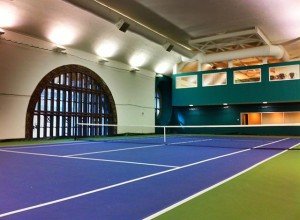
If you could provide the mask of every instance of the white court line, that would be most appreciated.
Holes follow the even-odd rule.
[[[77,157],[73,157],[65,156],[67,158],[71,158],[84,160],[97,161],[109,162],[120,163],[125,163],[138,165],[155,166],[162,167],[173,168],[177,168],[178,166],[165,165],[161,164],[144,163],[140,162],[133,162],[129,161],[115,160],[101,159],[91,158]]]
[[[264,160],[242,171],[230,177],[203,190],[180,201],[170,206],[143,219],[144,220],[152,220],[152,219],[161,215],[183,204],[205,193],[227,182],[247,172],[264,163],[288,151],[288,149],[287,149]],[[300,142],[289,148],[290,150],[300,144]]]
[[[129,150],[133,150],[146,148],[157,147],[164,146],[167,144],[159,144],[155,145],[150,145],[137,147],[123,148],[116,149],[112,150],[99,151],[84,153],[68,155],[65,156],[71,156],[69,157],[76,156],[80,156],[93,154],[97,154],[113,152],[124,151]],[[169,143],[168,145],[184,144],[186,143],[199,142],[213,140],[211,139],[203,139],[199,140],[187,141],[183,142]]]
[[[48,143],[42,144],[34,144],[27,146],[28,145],[22,146],[23,145],[5,146],[0,146],[0,148],[18,149],[22,148],[22,149],[41,148],[52,147],[68,145],[80,145],[87,144],[87,145],[91,144],[108,143],[121,142],[125,140],[134,140],[153,139],[158,139],[163,137],[146,137],[144,138],[131,138],[125,139],[127,138],[118,139],[120,138],[113,140],[115,139],[105,139],[93,142],[94,141],[83,141],[85,140],[66,142],[62,142],[60,143],[58,142],[54,144],[46,144]]]
[[[65,156],[46,154],[36,153],[26,152],[16,151],[4,150],[0,149],[0,152],[4,152],[22,154],[32,155],[41,156],[52,157],[61,158],[76,159],[80,160],[97,161],[109,162],[118,163],[123,163],[139,165],[154,166],[164,167],[171,168],[178,167],[176,166],[169,165],[157,164],[145,163],[128,161],[112,160],[101,159],[87,158],[79,157]]]
[[[23,145],[17,146],[3,146],[2,148],[9,149],[13,149],[11,150],[18,149],[24,149],[39,148],[56,147],[62,146],[75,145],[91,144],[95,144],[97,142],[84,142],[80,141],[76,142],[75,141],[73,142],[65,142],[53,144],[35,144],[31,146],[21,146]],[[98,141],[97,143],[99,143]],[[0,148],[1,149],[1,146]]]
[[[82,193],[63,198],[56,200],[51,201],[33,206],[28,207],[8,212],[0,214],[0,217],[3,217],[30,210],[50,205],[62,202],[73,199],[91,194],[93,194],[102,191],[131,183],[150,178],[156,176],[175,171],[189,167],[203,163],[214,160],[226,157],[244,152],[252,150],[250,149],[244,149],[246,150],[242,150],[235,152],[211,158],[193,163],[183,166],[164,171],[148,175],[130,180],[115,184],[106,187],[100,188]],[[274,143],[288,139],[289,138],[285,138],[271,143],[268,143],[270,144]],[[269,145],[265,144],[261,146]]]
[[[123,148],[116,149],[112,150],[107,150],[99,151],[84,153],[77,154],[67,155],[65,155],[71,157],[76,156],[80,156],[94,154],[106,153],[111,152],[123,151],[130,150],[141,149],[146,148],[157,147],[164,146],[164,144],[160,144],[158,145],[150,145],[137,147]]]

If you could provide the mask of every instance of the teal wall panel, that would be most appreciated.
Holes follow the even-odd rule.
[[[173,111],[172,120],[170,124],[175,125],[179,125],[183,126],[188,125],[241,125],[240,118],[241,113],[262,112],[287,112],[300,111],[300,103],[278,103],[276,104],[266,104],[268,105],[260,104],[232,105],[230,106],[209,106],[187,107],[173,107]],[[184,132],[194,133],[217,134],[242,134],[265,135],[300,135],[300,127],[288,126],[284,127],[276,126],[271,127],[247,127],[239,128],[241,127],[233,128],[211,128],[189,129]],[[183,132],[180,129],[175,132]]]
[[[185,106],[192,105],[196,106],[203,105],[219,105],[224,103],[233,104],[244,104],[268,102],[276,103],[279,102],[300,102],[300,80],[289,80],[269,81],[269,67],[278,66],[284,66],[300,64],[298,60],[297,62],[293,62],[261,65],[257,66],[233,68],[220,70],[196,72],[193,73],[177,74],[173,76],[172,85],[172,106]],[[238,70],[254,69],[257,68],[261,68],[261,82],[254,83],[234,84],[233,75],[233,71]],[[202,74],[216,73],[219,72],[227,72],[227,85],[214,86],[202,87]],[[176,89],[176,78],[182,76],[187,76],[190,75],[198,75],[198,87],[192,88]]]

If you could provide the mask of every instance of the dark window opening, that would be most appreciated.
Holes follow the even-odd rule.
[[[157,119],[160,115],[161,113],[161,105],[162,101],[161,94],[160,90],[157,88],[155,95],[155,114]]]

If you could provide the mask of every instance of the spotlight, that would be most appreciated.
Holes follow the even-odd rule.
[[[120,20],[116,23],[117,28],[121,31],[124,32],[126,32],[130,25],[127,23],[122,19]]]
[[[172,50],[174,47],[175,46],[170,43],[168,42],[166,43],[162,46],[166,49],[165,50],[169,52],[172,51]]]

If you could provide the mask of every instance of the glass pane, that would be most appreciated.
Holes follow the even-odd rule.
[[[176,89],[183,88],[193,88],[197,87],[197,75],[190,75],[192,76],[176,77]]]
[[[288,66],[270,67],[269,70],[269,77],[270,81],[290,80],[299,79],[300,79],[299,69],[299,65],[288,65]]]
[[[76,73],[72,73],[72,87],[76,87],[77,82],[76,77]]]
[[[38,116],[36,115],[34,115],[33,120],[33,138],[37,138],[37,130],[38,120]]]
[[[70,74],[68,73],[66,73],[65,77],[66,77],[65,81],[66,80],[65,84],[69,86],[70,86]]]
[[[38,110],[39,102],[39,100],[36,104],[35,108],[36,112]]]
[[[203,74],[202,77],[202,86],[214,86],[223,85],[227,85],[227,73],[225,72],[221,72],[219,73],[215,73]]]
[[[51,111],[51,100],[48,100],[47,103],[47,111]]]
[[[63,73],[61,76],[60,74],[60,83],[61,85],[65,85],[65,77]]]
[[[261,82],[261,69],[249,69],[247,70],[242,70],[234,71],[234,84],[250,83]]]

